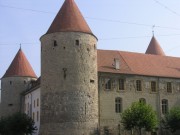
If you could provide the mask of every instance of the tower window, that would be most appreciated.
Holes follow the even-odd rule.
[[[78,47],[80,43],[79,44],[79,40],[76,40],[75,43]]]
[[[142,91],[142,89],[141,80],[136,80],[136,90],[138,91]]]
[[[57,45],[57,41],[55,39],[53,43],[54,47],[58,46]]]
[[[122,111],[122,98],[118,97],[115,99],[115,112],[117,113],[121,113]]]
[[[96,50],[96,44],[94,44],[94,50]]]
[[[8,106],[13,106],[13,104],[8,104]]]
[[[90,79],[90,83],[94,83],[94,80]]]

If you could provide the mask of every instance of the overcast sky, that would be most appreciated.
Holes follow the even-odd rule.
[[[163,49],[168,56],[179,57],[180,55],[180,0],[110,0],[75,0],[78,6],[90,27],[93,32],[98,38],[98,49],[118,50],[145,53],[152,36],[153,25],[155,25],[154,30],[155,36]],[[18,50],[21,42],[24,52],[31,64],[37,75],[40,76],[40,45],[39,38],[46,33],[56,14],[65,0],[0,0],[0,77],[2,77],[9,66]]]

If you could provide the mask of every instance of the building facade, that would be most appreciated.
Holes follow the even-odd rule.
[[[138,101],[150,104],[156,112],[159,120],[173,107],[180,105],[180,58],[166,56],[161,47],[154,36],[152,38],[145,54],[132,52],[115,51],[107,50],[97,50],[97,38],[92,32],[75,3],[74,0],[65,0],[65,1],[47,32],[40,38],[41,42],[41,77],[37,78],[33,70],[21,49],[18,52],[4,76],[2,78],[2,88],[0,112],[0,116],[6,116],[16,112],[24,112],[33,118],[38,129],[34,135],[93,135],[97,134],[106,135],[129,135],[130,133],[124,129],[121,120],[120,114],[134,102]],[[161,128],[160,124],[156,133],[159,135],[168,135],[169,133]],[[144,132],[143,134],[152,134]]]

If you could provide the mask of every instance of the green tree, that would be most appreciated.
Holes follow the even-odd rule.
[[[158,124],[157,116],[155,112],[150,105],[144,104],[146,103],[134,102],[132,105],[121,114],[121,121],[123,125],[126,130],[130,130],[133,131],[134,129],[138,130],[140,135],[142,134],[142,130],[143,128],[147,131],[152,131],[156,129]]]
[[[34,125],[34,121],[29,117],[25,114],[21,113],[16,113],[12,115],[7,117],[2,117],[0,121],[0,134],[3,135],[18,135],[31,134],[35,132],[37,130],[35,126]]]
[[[180,107],[175,107],[171,109],[168,114],[166,114],[162,122],[163,122],[164,128],[168,129],[173,133],[177,131],[178,130],[180,130]]]

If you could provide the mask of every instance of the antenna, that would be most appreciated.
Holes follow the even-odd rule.
[[[21,42],[20,44],[20,50],[21,48]]]
[[[152,27],[152,34],[154,37],[154,32],[155,26],[154,24]]]

